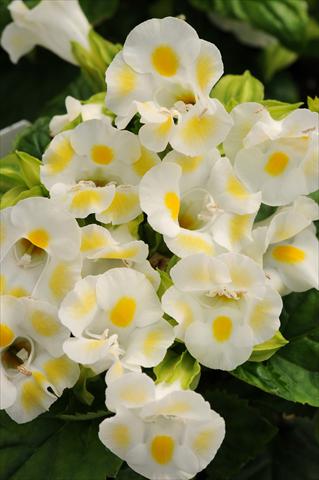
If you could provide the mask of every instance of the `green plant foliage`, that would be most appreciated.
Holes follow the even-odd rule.
[[[212,11],[224,16],[247,22],[254,27],[270,34],[279,39],[282,44],[289,48],[298,50],[305,43],[305,31],[309,18],[307,12],[307,2],[304,0],[226,0],[190,0],[192,4],[198,8],[208,11]]]
[[[49,132],[49,127],[50,117],[42,117],[37,120],[30,126],[25,129],[16,139],[14,148],[18,150],[26,153],[40,159],[51,139]]]
[[[279,42],[273,42],[266,48],[262,51],[261,58],[261,66],[263,74],[263,78],[267,82],[272,79],[275,74],[279,71],[284,69],[292,64],[297,60],[298,56],[296,53],[280,45]]]
[[[156,382],[158,383],[162,382],[170,384],[179,381],[183,389],[192,388],[196,388],[198,383],[201,370],[201,368],[199,364],[186,350],[180,355],[172,351],[168,351],[162,362],[153,369],[156,376]]]
[[[292,103],[294,104],[268,99],[270,100],[262,100],[261,102],[267,109],[271,115],[275,120],[280,120],[293,111],[303,105],[303,102]]]
[[[282,334],[289,340],[289,344],[280,349],[274,356],[264,362],[258,363],[248,362],[231,372],[238,378],[265,391],[294,402],[306,403],[319,408],[319,327],[318,323],[319,309],[319,297],[316,291],[310,291],[302,294],[290,294],[285,301],[285,306],[282,316]]]
[[[308,107],[310,110],[315,112],[319,112],[319,97],[315,96],[314,98],[308,97],[307,98]]]
[[[272,357],[277,351],[288,343],[289,343],[282,335],[279,330],[271,339],[258,345],[254,347],[252,355],[250,356],[249,361],[256,362],[260,362],[268,359]]]
[[[243,75],[224,75],[222,78],[213,89],[210,96],[216,98],[222,103],[223,103],[227,111],[231,111],[238,103],[245,102],[261,102],[264,97],[264,86],[258,79],[251,75],[249,71],[245,71]]]
[[[24,480],[28,479],[67,480],[74,478],[78,480],[105,480],[106,476],[115,477],[120,467],[122,461],[105,448],[98,439],[98,425],[101,420],[75,421],[65,421],[53,419],[47,414],[23,425],[19,425],[9,419],[5,412],[0,413],[0,448],[1,480]]]

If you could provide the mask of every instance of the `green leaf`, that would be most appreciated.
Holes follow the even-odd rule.
[[[293,480],[317,480],[319,469],[319,446],[314,433],[314,422],[306,418],[296,418],[292,417],[283,422],[278,434],[267,450],[253,460],[237,475],[232,478],[232,480],[282,480],[286,479]]]
[[[26,153],[40,159],[42,156],[48,144],[50,143],[51,139],[49,132],[49,127],[50,117],[41,117],[32,124],[32,125],[26,128],[17,138],[15,142],[15,149]]]
[[[94,0],[94,2],[91,0],[80,0],[80,3],[83,10],[89,21],[92,25],[96,25],[101,23],[105,20],[112,17],[115,13],[118,6],[119,2],[118,0]]]
[[[23,177],[27,186],[30,188],[40,184],[40,167],[41,163],[38,159],[31,155],[25,152],[20,151],[16,151],[16,154],[20,162],[21,169],[23,173]]]
[[[29,189],[21,186],[14,187],[1,196],[0,209],[6,208],[14,205],[25,198],[42,196],[46,196],[44,190],[41,185],[37,185]]]
[[[263,76],[267,83],[273,77],[275,73],[286,68],[292,64],[297,60],[298,56],[296,53],[284,47],[278,42],[272,42],[268,47],[263,50],[260,58]]]
[[[170,384],[179,381],[183,389],[189,389],[187,388],[196,389],[200,376],[201,368],[198,362],[185,350],[181,355],[178,354],[172,351],[168,351],[162,362],[153,369],[156,376],[156,383],[160,383],[162,382]]]
[[[264,97],[264,89],[263,85],[259,80],[252,76],[248,70],[241,75],[229,75],[223,76],[213,89],[210,95],[223,103],[228,112],[239,103],[246,102],[261,102]]]
[[[14,187],[20,186],[27,187],[23,174],[19,160],[16,153],[12,153],[0,159],[0,192],[5,192],[9,190]]]
[[[264,362],[258,363],[246,362],[231,373],[238,378],[267,392],[294,402],[305,403],[315,407],[319,407],[319,329],[318,321],[319,313],[319,295],[314,290],[301,294],[291,294],[283,300],[285,306],[282,316],[282,334],[289,340],[289,344],[280,349],[274,356]]]
[[[50,414],[45,414],[29,423],[19,425],[12,421],[5,413],[1,411],[0,418],[0,450],[1,480],[27,480],[31,479],[62,480],[69,480],[75,478],[79,480],[104,480],[109,476],[116,476],[122,461],[104,447],[98,438],[98,427],[101,420],[89,421],[63,421],[50,418]]]
[[[303,102],[292,103],[288,103],[275,100],[269,100],[264,100],[260,102],[266,107],[270,114],[275,120],[279,120],[283,118],[293,111],[297,109],[304,104],[303,103]]]
[[[271,339],[261,344],[255,346],[252,354],[249,359],[249,361],[256,362],[260,362],[268,359],[289,342],[284,338],[282,334],[278,331]]]
[[[307,98],[307,102],[309,110],[310,110],[314,112],[319,112],[319,97],[315,96],[316,97],[312,98],[308,96]]]
[[[305,32],[309,18],[307,12],[307,2],[304,0],[215,0],[191,0],[192,4],[201,9],[215,12],[226,17],[232,18],[247,22],[254,27],[264,31],[274,36],[285,46],[293,50],[300,50],[305,42]]]
[[[218,412],[225,420],[226,426],[226,436],[215,458],[208,466],[203,475],[203,479],[208,480],[212,479],[217,480],[233,479],[233,475],[241,469],[248,461],[256,456],[270,442],[277,432],[277,430],[274,426],[261,416],[259,411],[249,406],[248,402],[228,393],[217,390],[209,391],[208,389],[204,393],[204,398],[210,402],[212,408]]]

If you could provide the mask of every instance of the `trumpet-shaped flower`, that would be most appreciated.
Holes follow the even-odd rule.
[[[44,154],[41,170],[41,180],[50,191],[52,197],[66,206],[73,215],[78,218],[82,218],[94,212],[98,220],[104,223],[122,224],[132,220],[141,213],[138,196],[137,186],[144,173],[160,161],[157,155],[141,148],[137,137],[131,132],[117,130],[104,120],[89,120],[77,126],[74,130],[62,132],[55,137]]]
[[[278,289],[281,294],[285,294],[295,291],[299,292],[318,287],[319,274],[318,269],[318,257],[319,245],[312,222],[319,218],[318,205],[308,197],[299,197],[291,206],[281,207],[269,218],[262,222],[257,223],[252,235],[252,241],[245,247],[245,253],[253,258],[262,265],[272,284]]]
[[[262,191],[262,203],[276,206],[285,205],[295,200],[298,196],[310,193],[319,187],[318,172],[319,152],[318,141],[319,115],[306,109],[300,109],[291,113],[281,121],[276,121],[270,118],[266,122],[263,118],[255,124],[243,140],[244,148],[237,153],[235,160],[235,169],[239,177],[251,191]]]
[[[189,352],[205,366],[216,369],[231,370],[248,360],[254,346],[271,338],[280,326],[279,317],[282,307],[282,301],[280,295],[266,283],[266,276],[260,267],[248,257],[240,254],[227,253],[214,257],[210,257],[204,254],[193,255],[179,261],[171,270],[171,274],[174,284],[162,297],[163,310],[176,319],[179,325],[176,332],[184,341]]]
[[[15,296],[31,296],[35,298],[45,299],[56,304],[60,303],[67,292],[72,289],[75,283],[80,277],[82,262],[80,254],[80,248],[81,236],[80,229],[72,216],[53,201],[42,197],[33,197],[21,201],[13,207],[7,208],[1,212],[1,268],[3,272],[1,280],[3,293]]]
[[[65,388],[72,388],[79,376],[79,366],[63,355],[62,344],[70,334],[68,330],[58,322],[57,308],[46,302],[28,298],[20,299],[6,295],[1,297],[0,350],[0,365],[1,401],[0,408],[5,409],[9,416],[18,423],[24,423],[30,421],[48,409],[62,393]]]
[[[8,53],[12,62],[15,63],[24,55],[31,51],[37,45],[42,46],[52,51],[65,60],[73,64],[78,64],[72,53],[72,46],[71,42],[76,42],[85,48],[89,50],[89,46],[88,35],[91,27],[81,9],[78,0],[43,0],[33,8],[29,9],[21,0],[15,0],[10,3],[8,7],[12,16],[13,22],[6,26],[1,37],[1,45]]]
[[[114,453],[124,459],[133,470],[151,480],[179,480],[193,478],[196,474],[207,466],[214,457],[222,442],[225,435],[225,427],[224,420],[214,411],[201,395],[190,390],[164,390],[161,384],[155,385],[152,379],[143,373],[126,373],[110,383],[106,391],[106,404],[109,410],[116,412],[114,416],[103,421],[100,426],[99,437],[103,444]]]
[[[143,274],[132,269],[126,268],[113,268],[101,275],[87,277],[77,283],[73,291],[69,293],[63,302],[59,311],[61,322],[70,329],[74,337],[64,342],[64,350],[70,358],[85,365],[89,365],[96,372],[104,371],[119,359],[131,365],[148,367],[156,365],[163,359],[167,349],[174,340],[173,328],[162,318],[163,312],[159,301],[152,285]]]
[[[211,255],[221,252],[222,248],[239,250],[249,237],[253,221],[260,204],[260,194],[251,194],[237,178],[230,163],[227,158],[219,158],[216,150],[205,156],[187,157],[174,151],[169,153],[162,163],[154,167],[144,175],[139,187],[141,207],[148,216],[148,221],[155,230],[164,235],[164,239],[171,251],[181,257],[196,253],[203,252]],[[218,226],[221,221],[224,227]]]

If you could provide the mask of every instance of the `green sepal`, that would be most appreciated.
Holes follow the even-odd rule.
[[[103,91],[104,92],[100,92],[93,95],[86,100],[81,101],[81,102],[83,105],[90,104],[99,103],[104,104],[105,100],[106,93]]]
[[[25,152],[19,151],[18,150],[15,152],[20,162],[21,169],[23,173],[23,177],[27,186],[30,188],[40,184],[40,168],[41,162],[35,157]]]
[[[77,399],[82,403],[91,406],[94,400],[94,395],[87,390],[87,384],[88,380],[94,378],[97,374],[90,369],[86,367],[80,366],[80,376],[76,384],[73,389],[73,392]]]
[[[12,188],[2,195],[0,202],[0,209],[7,208],[13,206],[23,199],[31,197],[45,196],[44,190],[39,184],[29,189],[25,189],[27,188],[23,186],[17,186]]]
[[[21,186],[25,188],[32,188],[32,187],[40,184],[40,169],[41,161],[25,152],[17,151],[4,157],[0,161],[0,175],[1,179],[0,188],[1,192],[6,192],[17,186]]]
[[[309,110],[314,112],[318,112],[319,114],[319,97],[315,96],[316,97],[312,98],[308,96],[307,98],[307,102]]]
[[[72,130],[73,129],[77,126],[83,121],[82,118],[81,114],[80,114],[73,120],[65,125],[62,131]]]
[[[163,295],[173,284],[173,282],[169,274],[165,271],[158,268],[157,269],[158,274],[159,272],[160,278],[161,280],[160,285],[157,291],[157,293],[160,299],[161,299]]]
[[[143,222],[144,218],[143,212],[142,214],[141,214],[133,220],[127,223],[127,226],[130,233],[134,238],[139,239],[139,227],[142,222]]]
[[[280,120],[296,109],[303,105],[303,102],[292,103],[288,103],[275,100],[267,99],[260,102],[267,108],[267,109],[272,117],[276,120]]]
[[[199,381],[201,369],[200,364],[185,350],[181,355],[172,351],[168,351],[162,362],[153,369],[156,376],[156,383],[162,383],[172,384],[178,381],[183,389],[195,389],[197,386]]]
[[[222,77],[222,78],[212,90],[210,96],[219,100],[225,107],[228,112],[238,104],[244,102],[261,102],[264,97],[264,85],[247,70],[241,75],[227,75]]]
[[[261,362],[270,358],[282,347],[290,342],[284,338],[280,331],[277,331],[273,337],[269,340],[260,344],[255,346],[251,355],[248,361],[255,362]]]
[[[91,29],[88,36],[90,46],[90,50],[86,50],[83,46],[76,42],[71,42],[72,53],[80,66],[87,80],[96,92],[101,92],[101,90],[105,90],[105,72],[114,57],[120,50],[122,46],[118,44],[113,44],[102,37],[92,29]]]

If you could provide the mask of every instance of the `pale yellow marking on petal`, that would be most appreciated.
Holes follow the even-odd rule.
[[[179,67],[180,63],[179,58],[177,54],[170,45],[162,44],[155,48],[152,53],[151,59],[153,66],[157,72],[161,75],[166,77],[170,77],[175,75]]]
[[[14,333],[9,326],[3,323],[1,323],[0,326],[0,347],[2,348],[7,346],[11,344],[15,337],[15,335]]]
[[[136,302],[134,298],[130,297],[123,296],[117,301],[115,305],[112,309],[110,313],[110,319],[112,323],[116,326],[121,328],[125,328],[129,326],[133,322],[136,310]]]
[[[275,247],[274,247],[272,251],[272,255],[277,261],[285,263],[294,264],[302,262],[306,257],[305,251],[299,248],[295,247],[291,245],[280,245]]]
[[[188,403],[181,401],[179,401],[160,409],[160,413],[163,415],[176,415],[176,416],[184,414],[190,411],[191,407]]]
[[[156,165],[156,163],[152,155],[148,150],[143,147],[141,147],[141,154],[139,158],[132,166],[132,167],[136,174],[142,177],[146,172]]]
[[[165,205],[169,211],[173,220],[175,221],[179,218],[178,217],[180,206],[180,200],[178,196],[175,192],[167,192],[164,197],[164,201]]]
[[[163,332],[160,330],[156,330],[148,333],[143,343],[143,351],[146,356],[151,356],[154,351],[159,343],[162,341],[163,337]]]
[[[203,430],[196,435],[192,443],[192,449],[199,455],[205,455],[210,448],[213,442],[215,435],[214,431],[212,430]]]
[[[139,250],[135,247],[131,247],[129,248],[123,249],[115,251],[111,251],[105,254],[101,255],[100,259],[101,258],[110,259],[123,259],[121,258],[128,259],[136,256]]]
[[[114,152],[112,148],[108,146],[104,145],[94,145],[92,148],[91,153],[92,159],[96,164],[103,165],[107,165],[111,163],[113,161],[114,157]]]
[[[2,296],[5,292],[6,288],[6,279],[4,275],[0,275],[0,293]]]
[[[50,315],[44,312],[40,311],[34,311],[31,316],[31,322],[34,329],[38,334],[47,337],[55,335],[59,330],[59,325],[55,319]]]
[[[289,157],[286,153],[282,152],[278,151],[280,152],[275,152],[271,154],[267,161],[267,162],[264,167],[264,169],[269,175],[274,176],[278,176],[282,174],[286,169],[288,165],[289,161]]]
[[[117,218],[127,214],[135,208],[139,204],[139,200],[138,196],[135,192],[131,192],[116,191],[115,195],[111,204],[106,210],[101,213],[104,214],[113,214]]]
[[[103,198],[100,192],[92,190],[83,190],[85,191],[80,191],[74,194],[71,204],[71,208],[80,209],[82,209],[88,207],[89,205],[100,206],[102,201],[103,201]]]
[[[183,173],[191,173],[198,169],[198,167],[202,164],[204,156],[197,156],[193,157],[187,156],[176,157],[175,161],[181,166]]]
[[[83,232],[82,230],[81,252],[88,252],[86,251],[102,248],[107,246],[109,242],[108,242],[106,238],[101,232],[95,231]]]
[[[252,327],[252,328],[256,329],[260,328],[263,324],[269,313],[271,308],[271,306],[268,301],[264,300],[262,300],[257,303],[254,306],[252,310],[250,315],[249,322]]]
[[[74,282],[73,281],[73,277],[71,269],[66,263],[61,263],[56,266],[52,272],[49,282],[49,287],[53,295],[57,300],[61,300],[72,287]]]
[[[161,137],[164,136],[166,136],[169,132],[173,124],[173,120],[172,117],[169,116],[166,120],[159,125],[156,130],[157,135]]]
[[[241,240],[245,235],[247,231],[248,225],[249,225],[250,215],[236,215],[230,219],[230,235],[231,239],[233,242],[237,242]]]
[[[227,341],[230,337],[232,332],[233,326],[232,321],[230,317],[221,315],[221,316],[216,317],[213,321],[212,325],[212,329],[213,337],[219,342],[223,342]]]
[[[46,230],[42,229],[34,229],[27,234],[26,237],[32,244],[42,249],[44,249],[48,246],[50,238],[50,236]]]
[[[48,164],[47,164],[51,174],[57,174],[61,172],[68,166],[72,159],[74,155],[74,151],[68,139],[64,138],[55,148],[55,149],[50,152],[48,156]]]
[[[177,301],[176,303],[176,307],[180,310],[183,316],[183,325],[186,329],[194,320],[194,318],[192,310],[190,306],[186,303],[182,301]]]
[[[73,306],[73,308],[72,308],[74,316],[81,317],[86,315],[95,307],[96,303],[96,295],[94,290],[89,290],[81,297],[78,300]]]
[[[14,287],[8,291],[9,296],[10,295],[18,298],[28,296],[29,294],[29,292],[25,289],[22,287],[16,286],[18,287]]]
[[[42,403],[45,398],[45,393],[41,387],[37,382],[32,379],[32,380],[25,381],[22,387],[21,392],[21,401],[22,405],[25,410],[29,411],[37,407],[42,406]]]
[[[154,437],[151,444],[151,454],[153,458],[158,464],[162,465],[166,465],[172,460],[175,447],[175,443],[172,437],[167,435],[159,435]]]
[[[43,365],[43,369],[47,377],[48,381],[54,385],[58,384],[62,380],[68,377],[70,370],[71,362],[67,357],[63,356],[63,357],[56,358],[49,360]]]
[[[210,255],[213,254],[214,250],[213,245],[208,243],[207,241],[202,238],[197,237],[190,235],[185,234],[181,234],[178,236],[178,240],[182,247],[186,248],[190,251],[195,252],[193,253],[203,252]]]
[[[215,129],[216,123],[212,117],[202,116],[197,115],[193,117],[186,121],[182,128],[182,135],[183,139],[186,143],[191,144],[198,141],[204,141],[209,138],[209,136],[213,135]]]
[[[209,84],[210,81],[214,72],[214,64],[210,56],[201,54],[199,56],[197,60],[196,67],[196,76],[198,84],[201,89],[201,90],[205,90]]]
[[[132,385],[130,385],[120,392],[120,399],[131,404],[142,404],[148,399],[147,394],[143,389],[139,389],[139,388]]]
[[[135,89],[136,85],[136,73],[127,65],[123,65],[118,73],[117,82],[117,88],[119,89],[119,93],[124,96],[129,94]]]
[[[229,193],[234,196],[240,198],[245,198],[249,195],[247,190],[239,180],[233,175],[230,175],[228,179],[226,188],[228,192]]]
[[[131,441],[131,436],[129,430],[129,429],[126,425],[120,424],[114,424],[112,428],[112,439],[118,448],[126,448],[130,445]]]

